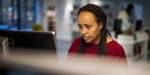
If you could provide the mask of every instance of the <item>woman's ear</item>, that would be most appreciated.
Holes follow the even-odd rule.
[[[99,23],[99,25],[100,31],[103,27],[103,23]]]

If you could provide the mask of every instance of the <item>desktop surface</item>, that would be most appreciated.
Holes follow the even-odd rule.
[[[148,75],[149,73],[148,69],[148,64],[142,63],[141,63],[139,67],[139,63],[136,63],[132,65],[130,65],[129,69],[123,65],[115,63],[114,64],[111,62],[101,62],[101,60],[96,62],[90,60],[86,60],[75,58],[69,59],[64,63],[60,62],[55,56],[51,55],[48,54],[50,53],[44,52],[39,54],[39,52],[35,53],[31,53],[17,52],[16,53],[12,53],[8,56],[1,59],[0,60],[0,66],[7,67],[12,67],[22,69],[27,69],[35,72],[36,71],[48,73],[45,75],[51,75],[51,74],[52,73],[57,73],[52,75],[114,75]],[[146,65],[147,67],[145,67]]]

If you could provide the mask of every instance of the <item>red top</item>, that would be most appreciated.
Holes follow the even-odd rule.
[[[104,56],[114,57],[118,57],[122,59],[125,59],[126,61],[126,57],[123,47],[114,40],[112,41],[108,43],[107,42],[106,49],[107,47],[106,55]],[[97,46],[98,45],[94,44],[88,43],[90,44],[86,44],[85,53],[85,55],[92,55],[96,56],[96,52]],[[69,50],[69,56],[71,53],[75,53],[75,54],[79,52],[78,49],[79,51],[79,47],[80,43],[79,45],[81,38],[80,36],[79,38],[75,39],[72,44],[71,48]]]

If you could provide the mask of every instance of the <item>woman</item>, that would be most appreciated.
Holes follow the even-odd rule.
[[[126,60],[126,57],[123,49],[121,45],[119,44],[114,40],[112,38],[109,32],[106,28],[106,17],[104,13],[100,7],[92,4],[88,4],[79,9],[78,14],[77,20],[79,29],[81,36],[81,37],[76,38],[73,42],[71,48],[69,50],[69,55],[80,54],[87,56],[91,56],[91,55],[95,57],[98,56],[111,57],[115,57],[120,58]]]

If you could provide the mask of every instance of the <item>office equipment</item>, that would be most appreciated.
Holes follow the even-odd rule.
[[[28,50],[29,47],[30,49],[31,50],[47,50],[47,51],[51,50],[52,52],[56,52],[55,40],[55,36],[53,32],[41,32],[25,31],[18,31],[4,30],[0,30],[0,37],[7,37],[8,39],[8,46],[14,50],[17,48],[23,48],[18,50]]]
[[[119,34],[117,39],[118,43],[120,43],[123,47],[125,51],[127,58],[128,61],[128,58],[133,58],[131,59],[135,60],[139,59],[137,60],[141,59],[141,60],[145,59],[147,62],[148,56],[148,41],[149,37],[148,39],[148,34],[144,32],[138,31],[139,32],[135,32],[135,36],[138,38],[135,40],[134,41],[134,36],[133,35],[129,35]],[[135,48],[138,47],[140,48]]]
[[[114,24],[113,29],[115,32],[115,36],[117,39],[118,34],[121,34],[121,28],[122,20],[120,19],[115,19],[114,22],[113,26]]]
[[[143,27],[143,23],[142,20],[137,20],[135,26],[136,24],[135,29],[135,31],[141,31]]]

